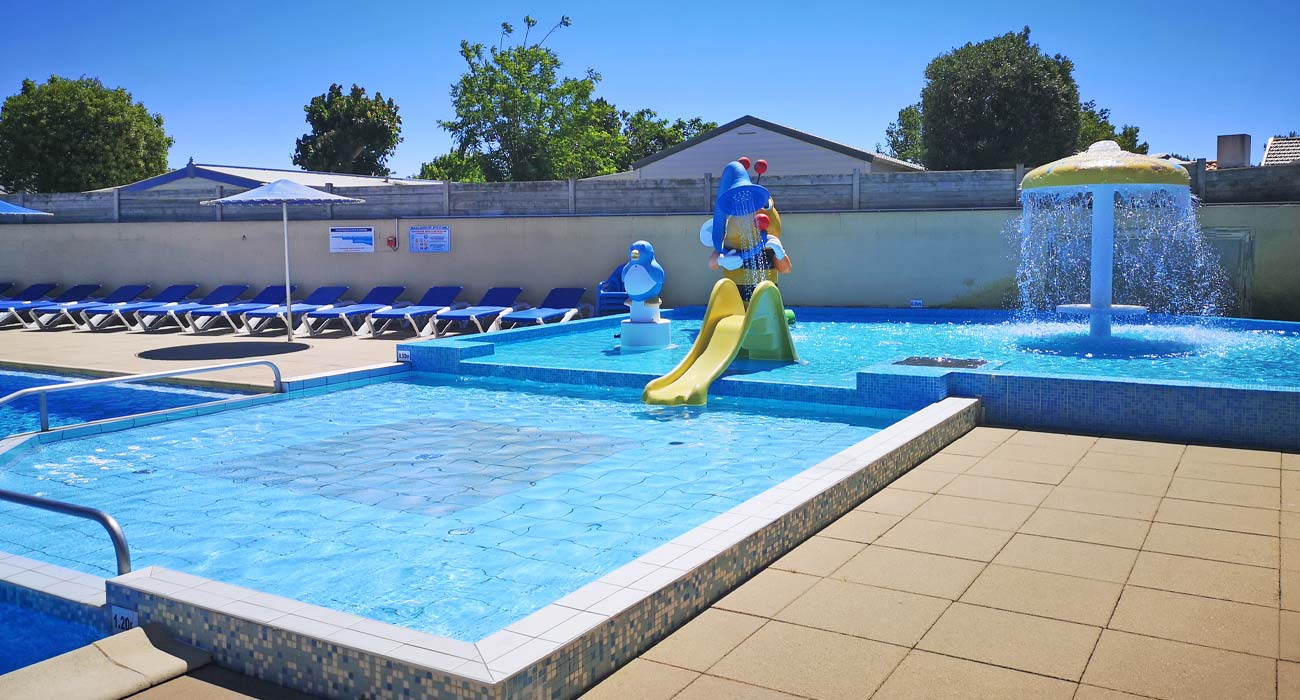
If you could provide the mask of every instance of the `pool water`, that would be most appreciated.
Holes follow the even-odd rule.
[[[47,395],[47,402],[51,428],[129,415],[199,404],[230,397],[231,393],[195,389],[167,385],[122,384],[95,387]],[[39,396],[30,396],[0,407],[0,438],[19,433],[39,430]],[[81,380],[88,377],[0,369],[0,397],[22,389]]]
[[[636,392],[441,378],[432,375],[55,443],[18,455],[0,471],[0,487],[105,509],[122,523],[137,567],[158,565],[468,641],[476,641],[893,423],[906,413],[787,404],[718,403],[704,409],[646,407]],[[98,527],[0,503],[0,549],[105,576],[111,575],[112,552]]]
[[[838,314],[848,320],[831,320],[823,313],[798,311],[802,319],[791,329],[800,364],[737,361],[726,374],[759,380],[843,387],[855,387],[856,373],[875,365],[917,356],[991,360],[998,371],[1113,378],[1127,378],[1300,387],[1300,333],[1295,330],[1240,330],[1211,325],[1172,325],[1161,323],[1128,323],[1116,326],[1112,340],[1099,342],[1087,336],[1087,324],[1049,321],[1015,322],[854,320],[853,309]],[[603,327],[515,342],[497,343],[494,354],[465,362],[476,364],[496,364],[666,374],[688,352],[701,325],[698,312],[685,311],[685,318],[673,318],[671,345],[666,349],[624,354],[618,350],[617,327]]]
[[[0,675],[76,649],[103,638],[104,634],[91,627],[18,606],[9,602],[0,602]]]

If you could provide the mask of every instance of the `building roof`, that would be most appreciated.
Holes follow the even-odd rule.
[[[1260,166],[1268,166],[1283,165],[1300,162],[1300,137],[1287,137],[1277,136],[1269,139],[1266,146]]]
[[[416,185],[432,184],[439,181],[383,176],[371,176],[285,169],[259,168],[212,164],[196,164],[192,158],[186,166],[160,175],[116,188],[106,188],[98,191],[110,191],[117,188],[126,191],[146,190],[181,179],[192,178],[202,178],[238,187],[252,188],[280,179],[287,179],[311,187],[322,187],[328,184],[344,188],[362,187]]]
[[[879,153],[860,149],[833,141],[749,115],[745,115],[681,143],[632,163],[633,170],[640,168],[744,125],[756,126],[771,131],[861,160],[869,162],[880,161],[907,170],[922,171],[924,167]]]

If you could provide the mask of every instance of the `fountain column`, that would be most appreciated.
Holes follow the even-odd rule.
[[[1113,186],[1098,185],[1092,188],[1090,287],[1090,334],[1094,337],[1107,337],[1111,335],[1111,321],[1113,294],[1114,234],[1114,206],[1115,190]]]

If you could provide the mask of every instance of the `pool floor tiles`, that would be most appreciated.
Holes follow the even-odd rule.
[[[1271,699],[1300,698],[1300,454],[1203,447],[980,427],[967,434],[793,550],[582,696],[588,700],[623,698],[863,698],[886,699],[948,697],[1104,700],[1122,697]]]

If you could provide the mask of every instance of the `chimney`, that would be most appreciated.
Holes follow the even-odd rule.
[[[1219,135],[1217,143],[1217,165],[1218,169],[1249,167],[1251,151],[1251,136],[1247,134],[1234,134],[1232,135]]]

